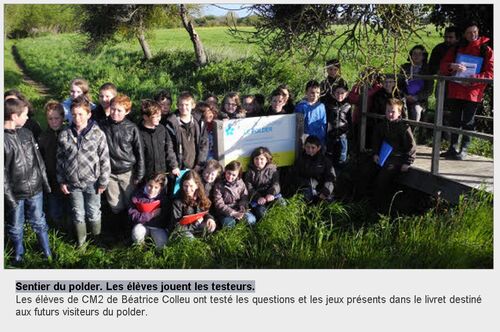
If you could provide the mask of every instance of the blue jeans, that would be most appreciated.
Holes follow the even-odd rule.
[[[222,218],[221,221],[223,227],[230,227],[228,228],[234,227],[236,223],[236,219],[232,217],[228,216],[226,216]],[[250,212],[246,212],[245,215],[244,220],[246,220],[247,224],[252,225],[256,223],[256,217]]]
[[[17,207],[13,210],[6,211],[7,215],[6,225],[8,236],[14,241],[22,241],[23,237],[24,226],[25,220],[27,220],[36,234],[39,235],[47,232],[48,228],[43,210],[43,191],[41,191],[30,198],[29,198],[16,201]]]
[[[333,164],[336,166],[340,164],[345,163],[347,160],[348,146],[348,142],[346,134],[341,135],[336,137],[329,136],[328,151],[331,155]]]
[[[92,223],[101,221],[101,213],[100,209],[101,203],[101,195],[97,193],[97,184],[91,184],[86,187],[82,189],[71,189],[70,194],[70,203],[72,215],[72,223],[83,223],[87,220]]]

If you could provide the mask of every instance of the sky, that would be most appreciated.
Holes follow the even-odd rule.
[[[203,8],[202,14],[207,15],[223,16],[224,15],[228,12],[228,10],[234,9],[236,14],[240,17],[244,17],[248,15],[249,14],[248,10],[240,10],[242,6],[246,6],[243,4],[237,4],[224,3],[220,4],[216,4],[216,6],[212,5],[205,5]]]

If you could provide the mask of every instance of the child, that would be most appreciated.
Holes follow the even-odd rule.
[[[178,98],[178,111],[170,115],[167,120],[167,170],[178,178],[181,169],[191,169],[200,170],[203,166],[207,159],[208,147],[208,141],[205,132],[201,130],[199,123],[193,117],[191,113],[195,105],[194,96],[188,92],[182,92]]]
[[[13,89],[5,92],[4,95],[4,101],[10,99],[18,99],[26,103],[28,107],[28,118],[25,123],[23,127],[31,131],[36,141],[38,142],[40,134],[42,133],[42,128],[38,122],[35,118],[35,110],[32,105],[24,95],[17,90]]]
[[[160,105],[161,109],[161,118],[160,123],[164,126],[166,126],[168,116],[170,115],[172,102],[172,98],[170,92],[167,90],[162,89],[158,92],[154,98],[155,101]]]
[[[64,108],[65,115],[65,119],[70,123],[72,122],[71,105],[72,101],[79,96],[83,95],[90,103],[92,111],[96,107],[91,101],[91,97],[89,91],[89,85],[87,81],[81,78],[75,78],[70,83],[70,97],[63,101],[62,104]]]
[[[168,236],[166,229],[167,224],[165,217],[166,215],[164,189],[166,179],[164,174],[154,174],[147,177],[145,185],[138,190],[131,199],[131,206],[128,210],[129,216],[133,224],[132,233],[132,239],[134,244],[143,244],[146,236],[151,236],[157,249],[162,249],[167,242]]]
[[[182,178],[181,187],[181,193],[179,198],[177,198],[173,201],[172,212],[172,220],[175,226],[183,235],[192,238],[197,234],[201,234],[206,232],[211,233],[215,231],[216,227],[216,223],[213,217],[208,212],[203,216],[196,220],[184,225],[179,222],[183,219],[183,217],[203,212],[208,211],[211,205],[210,201],[206,195],[203,185],[199,176],[196,172],[191,170],[191,171],[186,172]]]
[[[319,138],[323,146],[325,146],[326,140],[327,120],[325,106],[319,101],[320,93],[320,86],[318,82],[313,79],[306,84],[306,97],[296,105],[295,112],[300,113],[304,115],[304,133],[308,135],[313,135]]]
[[[425,80],[412,77],[417,74],[424,75],[429,74],[429,69],[427,63],[428,53],[423,45],[416,45],[409,51],[409,62],[402,65],[402,72],[407,79],[404,88],[404,94],[407,108],[409,113],[408,115],[410,120],[420,121],[422,114],[426,108],[428,99],[433,90],[433,80]]]
[[[110,114],[110,101],[118,94],[116,86],[112,83],[104,83],[99,89],[99,103],[97,107],[92,111],[92,119],[98,123],[100,123],[108,118]]]
[[[95,237],[101,233],[101,213],[100,209],[101,195],[107,187],[111,170],[106,136],[91,118],[91,110],[89,102],[83,95],[74,99],[71,106],[72,118],[72,124],[61,132],[58,139],[57,156],[57,180],[63,193],[69,195],[72,214],[71,218],[75,228],[79,248],[84,244],[87,236],[86,219],[91,225],[91,231]]]
[[[286,114],[290,114],[294,113],[295,109],[294,100],[293,102],[293,97],[290,92],[289,86],[285,84],[281,84],[275,89],[280,92],[280,94],[284,96],[284,104],[285,102],[284,109]]]
[[[334,188],[334,184],[336,176],[335,171],[330,160],[321,152],[322,146],[320,139],[313,135],[311,135],[306,138],[303,152],[299,157],[294,166],[294,174],[296,178],[297,187],[303,194],[307,202],[311,202],[319,200],[331,201]]]
[[[201,115],[201,120],[200,125],[202,130],[208,141],[208,151],[207,160],[216,159],[215,150],[215,131],[216,125],[214,120],[218,118],[218,112],[214,104],[210,104],[205,102],[200,102],[196,105],[195,112]]]
[[[250,202],[255,206],[251,210],[259,221],[264,215],[270,203],[278,199],[280,195],[279,172],[276,165],[273,162],[271,152],[265,147],[259,147],[253,151],[250,157],[251,162],[248,170],[245,175],[244,180],[248,190],[248,194],[250,198]]]
[[[46,166],[48,179],[51,189],[51,193],[47,194],[47,214],[54,224],[63,229],[63,219],[66,212],[67,200],[64,194],[61,192],[60,187],[57,181],[57,171],[56,167],[57,163],[57,144],[59,135],[63,128],[64,114],[64,110],[62,106],[58,101],[51,100],[44,105],[48,126],[47,130],[40,135],[39,142],[40,151]]]
[[[415,158],[416,152],[416,144],[411,129],[409,125],[401,121],[403,106],[403,101],[393,98],[387,99],[385,117],[384,121],[379,123],[375,128],[373,138],[373,161],[363,173],[365,179],[361,179],[364,187],[370,180],[375,179],[375,190],[374,194],[376,206],[380,208],[383,203],[387,203],[390,197],[391,191],[391,184],[395,176],[400,172],[406,172]],[[380,160],[379,151],[384,141],[392,147],[392,151],[382,167],[378,165]]]
[[[120,214],[126,213],[127,208],[130,206],[130,200],[136,186],[143,178],[145,173],[144,152],[141,135],[137,126],[125,117],[130,113],[132,104],[128,96],[119,94],[110,101],[110,115],[108,119],[101,124],[101,129],[105,133],[108,144],[111,168],[111,172],[108,187],[106,191],[106,198],[113,215],[111,222],[114,226],[118,227],[118,231],[123,230],[119,224],[121,221]]]
[[[234,227],[237,221],[245,219],[248,224],[252,225],[256,223],[256,217],[250,212],[248,212],[248,192],[244,182],[241,178],[241,164],[237,161],[231,161],[225,168],[223,178],[215,184],[213,191],[213,202],[218,219],[223,227]]]
[[[336,106],[336,100],[334,94],[337,87],[342,86],[347,87],[347,83],[341,76],[341,65],[338,59],[327,60],[325,68],[326,68],[327,77],[321,82],[320,91],[321,89],[320,96],[321,94],[320,100],[324,105],[328,113],[331,108]]]
[[[27,119],[28,113],[28,105],[20,99],[9,99],[4,102],[4,195],[6,230],[14,248],[14,263],[21,263],[25,251],[23,243],[24,224],[27,219],[37,236],[38,242],[41,247],[46,258],[51,259],[51,252],[47,232],[48,228],[43,210],[43,190],[50,191],[43,160],[38,150],[36,142],[31,132],[23,127]]]
[[[142,100],[141,107],[142,120],[139,125],[139,129],[143,145],[145,162],[145,178],[149,178],[155,174],[166,173],[166,130],[164,126],[160,125],[160,121],[162,112],[161,106],[156,102],[150,99]]]
[[[241,104],[239,94],[236,92],[229,92],[224,98],[222,102],[220,115],[221,119],[229,119],[244,118],[246,117],[246,113],[245,109],[241,108]]]
[[[333,92],[335,102],[330,105],[327,112],[328,129],[327,130],[328,134],[327,141],[327,153],[332,159],[334,166],[342,167],[347,162],[348,144],[347,135],[352,127],[351,106],[347,101],[348,90],[347,86],[338,85]]]
[[[242,99],[242,107],[245,111],[246,113],[246,117],[256,117],[261,116],[262,111],[262,107],[260,103],[256,99],[255,95],[244,95]]]
[[[208,160],[202,172],[202,180],[204,187],[205,192],[208,197],[212,197],[212,190],[214,185],[219,178],[222,173],[222,167],[218,161],[214,159],[210,159],[212,160]]]
[[[217,109],[218,107],[218,99],[217,95],[216,95],[212,93],[209,93],[205,95],[203,99],[204,101],[205,102],[211,104]]]
[[[267,113],[267,115],[281,115],[286,114],[286,112],[284,108],[285,104],[285,97],[280,90],[274,90],[271,95],[271,99],[269,109]]]

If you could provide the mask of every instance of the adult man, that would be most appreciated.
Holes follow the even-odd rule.
[[[471,22],[465,26],[463,38],[456,47],[450,48],[441,62],[440,69],[441,74],[446,75],[454,76],[466,74],[468,69],[465,65],[466,61],[460,61],[460,57],[469,56],[468,62],[475,61],[477,69],[466,76],[474,78],[493,79],[493,50],[485,44],[489,41],[489,38],[479,36],[479,29],[477,23]],[[483,94],[487,84],[483,83],[459,82],[448,81],[447,97],[449,107],[451,111],[451,126],[456,127],[460,127],[466,130],[474,130],[475,126],[475,116],[477,109],[483,98]],[[451,134],[450,148],[441,155],[450,159],[465,160],[467,153],[467,149],[470,143],[470,136],[463,135],[460,148],[457,144],[458,142],[458,134]]]
[[[441,61],[444,57],[449,49],[457,44],[459,40],[457,27],[453,26],[451,27],[447,27],[444,32],[444,42],[437,45],[432,49],[430,57],[428,64],[429,75],[437,74],[439,70]]]

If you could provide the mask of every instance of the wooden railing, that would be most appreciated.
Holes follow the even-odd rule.
[[[414,126],[428,128],[433,130],[432,158],[431,169],[431,173],[435,175],[439,175],[439,158],[441,146],[441,137],[443,131],[475,137],[493,142],[493,135],[475,131],[469,131],[453,127],[443,126],[444,102],[446,80],[469,82],[477,82],[489,84],[493,84],[493,79],[461,78],[449,76],[431,75],[414,75],[413,77],[426,80],[433,80],[437,81],[436,109],[434,119],[434,123],[420,122],[406,119],[402,120]],[[359,138],[361,152],[366,151],[365,143],[366,139],[366,131],[367,117],[381,119],[385,118],[385,116],[368,112],[368,90],[369,86],[365,84],[362,89],[361,120]]]

